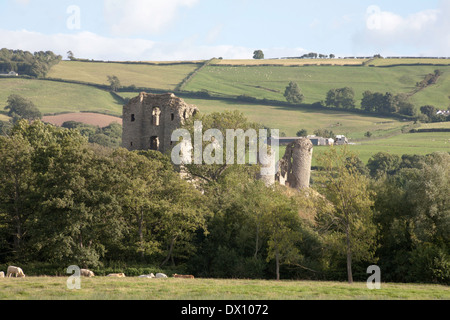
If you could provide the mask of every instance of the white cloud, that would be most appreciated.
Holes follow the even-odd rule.
[[[103,37],[90,32],[82,32],[75,34],[62,34],[46,35],[41,33],[24,30],[18,31],[0,30],[0,41],[3,47],[19,49],[33,52],[50,50],[65,57],[67,51],[71,50],[76,57],[103,60],[139,60],[145,57],[145,53],[152,49],[156,44],[152,41],[139,39],[111,38]]]
[[[165,43],[142,39],[125,38],[115,37],[116,38],[105,37],[89,32],[82,32],[74,34],[57,34],[49,35],[25,30],[15,31],[4,30],[0,29],[0,41],[3,47],[25,50],[30,52],[50,50],[65,57],[67,52],[72,51],[77,58],[83,58],[99,60],[120,61],[152,61],[198,60],[207,59],[214,57],[220,57],[231,59],[252,58],[253,50],[249,48],[226,45],[197,45],[194,38],[185,40],[179,43]]]
[[[176,18],[177,13],[180,8],[192,7],[193,5],[197,4],[199,0],[166,0],[162,1],[156,0],[104,0],[104,6],[106,19],[111,27],[111,32],[116,35],[148,35],[157,34],[170,25]]]
[[[377,52],[372,53],[394,52],[402,48],[407,48],[411,54],[424,55],[435,55],[450,56],[450,25],[448,19],[450,12],[450,0],[444,0],[440,2],[438,9],[421,11],[407,16],[402,16],[393,12],[383,11],[379,8],[375,6],[369,7],[366,17],[366,24],[363,30],[354,35],[353,39],[355,46],[363,48],[367,47],[380,48]]]

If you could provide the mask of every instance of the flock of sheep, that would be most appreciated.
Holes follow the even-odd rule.
[[[6,278],[7,276],[8,278],[13,276],[17,278],[17,277],[24,278],[26,277],[22,269],[18,267],[13,266],[9,266],[7,270]],[[158,273],[155,275],[152,273],[148,275],[142,275],[138,277],[140,278],[168,278],[168,276],[162,273]],[[94,272],[91,271],[86,269],[81,269],[81,276],[86,277],[93,277],[95,276]],[[194,279],[194,276],[190,275],[182,275],[174,274],[174,278],[190,279]],[[108,277],[124,278],[127,276],[123,273],[113,273],[115,274],[110,274],[106,276]],[[5,274],[4,272],[0,272],[0,278],[5,278]]]

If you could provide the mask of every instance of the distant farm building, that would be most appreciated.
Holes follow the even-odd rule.
[[[450,116],[450,110],[438,110],[436,114],[438,115],[449,116]]]
[[[349,144],[349,142],[347,138],[348,137],[346,137],[342,135],[340,135],[336,136],[335,146],[336,145],[342,145]]]
[[[14,71],[11,71],[7,73],[0,73],[0,76],[7,77],[17,77],[19,74],[18,73]]]
[[[335,141],[331,138],[327,138],[312,136],[308,136],[307,139],[309,139],[313,145],[314,146],[330,146],[334,145]],[[304,138],[296,137],[279,137],[277,139],[280,146],[286,146],[290,144]]]

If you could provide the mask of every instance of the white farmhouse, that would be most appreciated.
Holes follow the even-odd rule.
[[[336,135],[336,139],[335,144],[338,145],[344,145],[349,143],[347,137],[346,137],[342,135],[338,135],[337,137]]]

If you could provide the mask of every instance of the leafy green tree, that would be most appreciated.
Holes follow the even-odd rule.
[[[262,50],[255,50],[253,54],[253,59],[258,59],[260,60],[265,58],[265,56]]]
[[[337,108],[352,109],[356,108],[355,107],[355,101],[354,96],[355,94],[353,89],[348,87],[344,87],[346,88],[332,89],[327,93],[326,101],[326,105],[329,106],[333,106]]]
[[[117,185],[111,175],[111,161],[92,149],[85,138],[75,131],[58,128],[38,121],[31,123],[21,120],[11,129],[9,148],[2,150],[2,157],[15,150],[28,150],[26,154],[19,155],[15,161],[16,177],[27,177],[27,180],[15,181],[21,184],[14,196],[19,201],[10,212],[17,211],[17,205],[21,206],[19,219],[14,218],[14,228],[20,224],[20,231],[17,235],[21,248],[21,259],[29,259],[54,263],[75,264],[82,266],[98,266],[106,251],[106,245],[118,240],[123,231],[120,217],[121,207],[112,189]],[[11,143],[17,143],[16,149],[11,149]],[[7,167],[9,161],[2,162]]]
[[[348,282],[353,284],[353,272],[352,265],[354,261],[368,260],[375,260],[375,255],[376,241],[375,243],[376,228],[373,222],[373,213],[371,208],[373,205],[373,195],[369,187],[369,180],[358,172],[356,165],[349,164],[349,159],[357,159],[345,148],[339,151],[333,147],[318,159],[320,165],[323,169],[322,176],[323,181],[319,182],[318,187],[320,190],[333,205],[333,209],[331,213],[326,213],[320,218],[322,229],[326,230],[325,235],[330,246],[335,246],[337,252],[346,255]]]
[[[370,158],[367,165],[371,176],[376,179],[380,178],[386,174],[391,175],[395,173],[399,168],[401,160],[398,155],[392,154],[385,152],[379,152]]]
[[[375,203],[376,215],[376,222],[379,226],[379,248],[377,254],[380,258],[379,265],[385,272],[386,281],[421,282],[431,282],[450,283],[450,276],[448,267],[450,262],[448,251],[450,240],[448,224],[450,213],[446,192],[448,185],[450,156],[446,153],[437,153],[423,157],[404,157],[402,168],[395,174],[377,181],[374,187],[377,194]]]
[[[129,232],[126,243],[126,251],[131,258],[135,255],[139,256],[144,262],[146,258],[163,258],[162,264],[173,261],[175,257],[185,259],[195,251],[191,243],[194,234],[200,229],[206,230],[205,217],[208,212],[204,205],[206,201],[202,195],[192,185],[182,179],[173,169],[168,158],[153,151],[129,152],[123,149],[118,149],[112,154],[115,161],[114,175],[120,176],[121,181],[117,184],[123,209]],[[184,250],[177,250],[178,246]]]
[[[281,264],[291,264],[298,263],[300,259],[300,253],[297,245],[301,240],[300,225],[300,221],[295,201],[284,195],[279,191],[274,191],[271,197],[271,201],[264,217],[264,227],[268,237],[268,252],[267,261],[275,260],[276,272],[276,279],[280,281],[280,268]]]
[[[0,212],[3,216],[0,213],[0,226],[4,225],[5,239],[12,239],[12,246],[10,246],[8,251],[15,252],[13,258],[20,259],[23,253],[23,243],[25,240],[28,232],[27,223],[35,208],[35,203],[30,195],[34,193],[36,175],[32,170],[31,166],[32,160],[32,148],[28,142],[22,137],[18,135],[12,135],[8,136],[0,136]]]
[[[425,105],[427,106],[422,106],[420,109],[421,113],[427,116],[430,121],[436,116],[437,111],[436,107],[429,105]]]
[[[319,136],[317,137],[330,138],[335,139],[336,137],[336,136],[333,131],[331,131],[327,129],[318,129],[314,131],[314,135]]]
[[[298,136],[296,137],[307,137],[308,135],[308,131],[305,129],[300,129],[302,130],[298,131],[296,135]]]
[[[219,181],[220,177],[226,174],[226,171],[234,166],[237,166],[242,155],[238,154],[236,138],[232,136],[233,141],[228,141],[227,130],[243,130],[244,133],[250,130],[254,130],[257,134],[259,129],[263,129],[262,125],[250,122],[243,114],[237,111],[227,111],[222,113],[202,114],[189,118],[183,127],[189,131],[192,138],[192,143],[194,143],[194,125],[196,121],[202,122],[202,135],[210,129],[215,129],[219,131],[223,137],[223,147],[218,147],[212,152],[218,161],[212,164],[205,162],[204,156],[201,164],[196,164],[194,160],[192,164],[186,164],[185,167],[188,173],[192,176],[200,179],[203,184],[215,183]],[[210,141],[203,141],[202,151],[206,152],[206,147],[211,146],[212,140]],[[232,146],[234,144],[234,154],[228,154],[226,146]],[[246,150],[249,150],[249,143],[247,140],[245,143]]]
[[[19,95],[13,94],[8,97],[7,104],[5,108],[8,112],[8,116],[12,118],[14,123],[20,119],[24,119],[30,121],[42,118],[42,114],[34,104],[33,102]]]
[[[304,95],[302,94],[300,89],[297,83],[291,81],[285,91],[284,96],[289,103],[294,104],[298,104],[302,103],[304,99]]]
[[[115,92],[119,90],[121,87],[121,83],[118,77],[114,75],[112,76],[108,76],[108,82],[110,86],[111,91]]]

